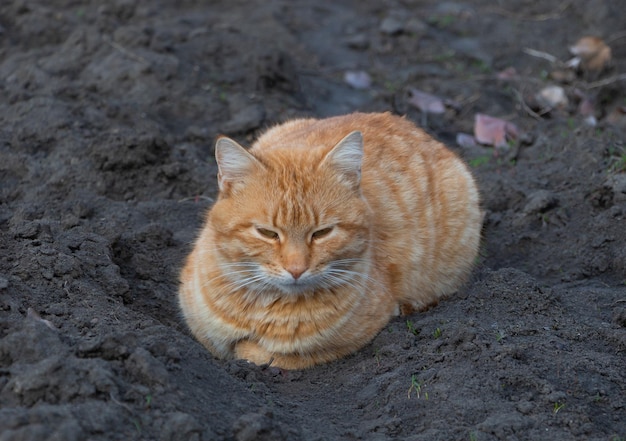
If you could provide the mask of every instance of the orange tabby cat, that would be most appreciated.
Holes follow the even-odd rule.
[[[393,314],[423,309],[456,290],[470,271],[478,249],[481,225],[479,196],[471,174],[459,158],[406,119],[388,114],[355,114],[319,120],[309,119],[294,120],[267,130],[248,151],[229,138],[221,137],[216,144],[216,157],[219,169],[219,198],[208,214],[207,221],[183,270],[179,299],[184,316],[194,336],[219,358],[237,358],[289,369],[304,368],[349,354],[364,346],[386,325]]]

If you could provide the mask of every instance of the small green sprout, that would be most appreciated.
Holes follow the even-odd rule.
[[[565,403],[555,402],[553,406],[553,413],[556,415],[563,407],[564,409]]]
[[[378,366],[380,366],[381,358],[380,348],[376,348],[374,353],[374,357],[376,362]]]
[[[421,397],[422,388],[424,384],[422,380],[418,380],[417,375],[413,374],[411,377],[411,384],[408,390],[407,397],[409,399],[411,398],[411,394],[414,390],[418,399]],[[428,394],[425,394],[425,399],[428,399]]]
[[[490,157],[486,155],[484,155],[469,160],[469,166],[473,168],[477,168],[490,162]]]
[[[436,339],[440,338],[442,334],[442,332],[440,328],[438,326],[433,332],[433,337]]]
[[[496,333],[496,341],[501,344],[506,336],[505,332],[502,330],[498,330]]]
[[[406,324],[408,331],[414,335],[418,335],[419,333],[419,332],[415,327],[413,323],[409,320],[408,321],[407,319]]]

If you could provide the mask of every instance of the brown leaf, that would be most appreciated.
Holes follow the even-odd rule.
[[[426,113],[440,114],[445,113],[445,105],[444,100],[436,96],[419,90],[414,88],[410,88],[408,102],[423,112]]]
[[[519,136],[519,131],[516,125],[499,118],[493,117],[483,114],[476,114],[475,119],[474,132],[476,140],[481,144],[490,145],[497,147],[507,147],[507,139],[517,139]]]
[[[582,70],[586,71],[597,72],[602,71],[610,63],[612,56],[610,47],[604,41],[598,37],[592,36],[585,36],[578,40],[576,44],[568,49],[576,57],[567,63],[575,67],[578,64]]]

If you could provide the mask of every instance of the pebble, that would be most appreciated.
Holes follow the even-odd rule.
[[[404,29],[404,24],[397,19],[393,17],[387,17],[380,23],[379,30],[383,33],[389,35],[395,35],[401,33]]]
[[[549,86],[542,89],[535,97],[536,101],[544,107],[553,108],[564,108],[568,105],[569,101],[564,89],[559,86]]]
[[[370,43],[368,37],[364,33],[355,34],[350,36],[345,39],[345,42],[350,48],[360,50],[365,50],[369,47]]]
[[[610,188],[611,188],[614,194],[614,202],[620,203],[626,201],[626,174],[618,174],[610,176],[605,185]]]

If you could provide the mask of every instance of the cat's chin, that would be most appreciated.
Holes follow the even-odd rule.
[[[281,292],[281,294],[287,295],[298,296],[303,295],[312,294],[320,288],[315,285],[308,283],[280,283],[275,285],[277,289]]]

